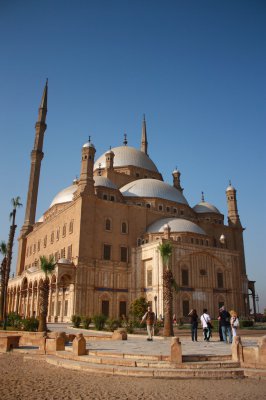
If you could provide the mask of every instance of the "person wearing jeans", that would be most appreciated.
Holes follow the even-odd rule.
[[[231,330],[230,319],[231,317],[229,313],[225,308],[224,306],[220,308],[220,314],[219,314],[221,326],[222,333],[223,337],[223,341],[226,343],[232,343],[232,334]],[[227,339],[228,337],[228,341]]]
[[[191,329],[192,341],[197,341],[197,337],[198,321],[198,317],[197,313],[195,309],[192,309],[188,315],[189,317],[190,315]]]

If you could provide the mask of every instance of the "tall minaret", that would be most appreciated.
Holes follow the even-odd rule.
[[[146,126],[145,113],[143,117],[142,128],[142,132],[141,147],[141,151],[143,152],[147,155],[148,155],[147,150],[148,152],[148,146],[147,137]]]
[[[35,138],[34,145],[33,149],[31,153],[31,166],[28,190],[26,207],[25,214],[24,223],[20,232],[19,243],[17,267],[17,275],[23,271],[25,254],[26,244],[26,235],[31,231],[35,221],[38,193],[41,164],[44,155],[43,151],[43,146],[44,134],[47,126],[46,123],[47,106],[48,84],[48,79],[46,82],[41,101],[38,114],[38,119],[35,125]]]
[[[47,126],[45,122],[46,121],[47,107],[48,83],[47,79],[43,94],[38,115],[38,120],[35,125],[35,138],[34,147],[31,153],[31,167],[28,190],[27,198],[27,202],[25,214],[24,224],[22,229],[29,231],[35,222],[35,218],[36,212],[39,182],[41,163],[44,155],[43,151],[43,146],[44,134]]]
[[[226,190],[227,201],[228,213],[228,221],[229,225],[237,226],[241,226],[240,218],[239,218],[237,205],[236,190],[231,184],[230,180],[229,183],[229,185]]]

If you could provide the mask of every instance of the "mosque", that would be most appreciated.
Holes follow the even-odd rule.
[[[193,207],[189,205],[183,193],[179,170],[173,170],[173,184],[166,183],[154,163],[148,155],[148,143],[145,117],[142,124],[140,149],[128,146],[126,136],[122,146],[110,148],[95,161],[96,149],[90,140],[84,144],[81,150],[80,176],[69,186],[60,191],[52,201],[50,206],[39,220],[35,221],[41,163],[43,156],[43,144],[46,121],[48,86],[46,82],[35,127],[34,147],[31,153],[31,167],[24,223],[20,231],[18,257],[15,277],[9,280],[8,295],[8,311],[15,311],[26,317],[39,315],[39,288],[45,276],[40,268],[40,256],[53,256],[56,262],[55,272],[50,276],[50,286],[48,319],[52,322],[69,322],[73,314],[88,316],[102,313],[112,318],[128,315],[131,301],[143,295],[152,306],[157,315],[163,315],[162,279],[163,265],[157,245],[165,239],[172,242],[171,267],[179,290],[174,297],[173,311],[179,317],[186,317],[192,307],[200,312],[205,306],[213,317],[217,316],[218,310],[222,305],[236,310],[240,316],[247,316],[249,312],[249,289],[255,294],[254,282],[248,280],[246,272],[243,237],[243,230],[237,208],[236,190],[230,183],[225,192],[228,211],[228,222],[224,222],[224,217],[217,208],[202,197],[201,201]]]

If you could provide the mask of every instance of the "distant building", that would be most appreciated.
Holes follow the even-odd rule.
[[[69,186],[58,193],[39,221],[35,221],[44,134],[46,129],[47,95],[48,87],[46,83],[39,111],[34,146],[31,155],[31,168],[24,224],[20,232],[16,276],[9,281],[8,296],[8,309],[27,316],[39,315],[39,286],[44,277],[40,267],[40,255],[53,256],[57,263],[55,271],[50,278],[50,292],[48,317],[50,321],[69,321],[73,314],[92,316],[101,313],[117,318],[128,314],[130,303],[139,296],[145,296],[157,313],[163,315],[162,278],[163,267],[157,245],[164,240],[171,240],[173,247],[171,263],[174,276],[180,290],[174,297],[174,312],[178,317],[187,316],[191,307],[201,311],[206,306],[211,315],[216,316],[219,309],[224,303],[228,309],[234,308],[242,316],[249,315],[249,283],[246,272],[243,238],[243,229],[238,215],[236,189],[230,184],[226,190],[226,198],[228,210],[228,224],[224,224],[224,217],[217,208],[205,200],[203,194],[200,202],[193,207],[189,205],[183,193],[178,169],[173,171],[173,185],[165,183],[155,164],[148,156],[148,146],[145,117],[143,121],[140,150],[129,146],[125,137],[123,145],[108,150],[95,161],[95,148],[90,140],[83,145],[81,152],[81,175]]]

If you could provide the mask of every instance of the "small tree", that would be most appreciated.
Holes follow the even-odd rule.
[[[45,279],[44,280],[40,286],[40,317],[38,331],[41,332],[47,332],[47,315],[48,311],[49,293],[49,280],[48,275],[52,273],[54,271],[56,263],[54,262],[54,258],[50,256],[49,261],[46,256],[41,256],[40,259],[41,264],[41,268],[45,275]]]
[[[148,303],[145,298],[146,297],[141,297],[136,299],[131,303],[130,308],[129,314],[132,316],[134,320],[141,320],[146,311],[147,311]]]

